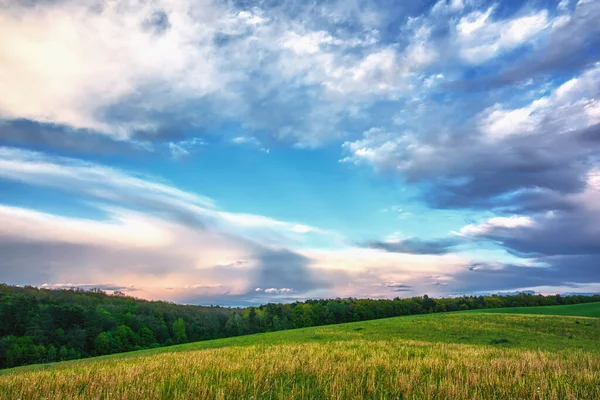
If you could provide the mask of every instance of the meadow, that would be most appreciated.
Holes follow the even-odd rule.
[[[491,309],[470,310],[465,312],[494,313],[504,313],[527,314],[557,315],[574,316],[600,317],[600,303],[593,303],[576,304],[566,305],[549,306],[539,307],[515,307]]]
[[[299,329],[192,343],[164,348],[50,364],[21,367],[3,371],[0,377],[0,398],[13,399],[45,398],[50,399],[124,398],[129,399],[167,398],[266,399],[421,399],[425,398],[482,399],[600,399],[600,318],[600,302],[563,307],[537,307],[538,313],[528,309],[430,314]]]

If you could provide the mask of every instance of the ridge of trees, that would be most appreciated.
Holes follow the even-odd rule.
[[[381,299],[367,299],[345,298],[311,300],[286,304],[271,303],[255,307],[235,308],[208,306],[181,305],[162,301],[148,301],[126,296],[118,292],[110,295],[99,289],[85,290],[75,288],[55,290],[28,286],[22,287],[0,284],[0,369],[30,364],[69,360],[114,353],[160,347],[189,342],[311,326],[334,324],[406,315],[488,308],[574,304],[600,301],[600,295],[588,296],[546,296],[521,293],[514,295],[470,296],[434,299],[427,296],[409,298]]]

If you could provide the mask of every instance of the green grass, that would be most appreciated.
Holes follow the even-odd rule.
[[[600,317],[600,302],[593,302],[595,303],[590,303],[567,305],[554,306],[536,307],[519,307],[494,309],[476,310],[471,310],[466,312],[504,313],[527,314],[560,315],[571,316]]]
[[[574,316],[504,314],[486,310],[477,313],[471,312],[422,315],[293,330],[193,343],[165,348],[53,364],[22,367],[4,371],[0,378],[0,398],[67,398],[181,398],[253,398],[257,399],[286,398],[348,399],[359,398],[448,398],[461,399],[474,398],[583,399],[600,398],[600,319]],[[560,313],[586,312],[576,307]],[[546,313],[545,307],[537,307],[540,314]]]

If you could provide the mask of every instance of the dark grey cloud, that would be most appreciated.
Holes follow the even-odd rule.
[[[26,119],[0,120],[0,146],[14,146],[39,151],[49,151],[67,155],[81,156],[86,155],[110,155],[135,157],[141,160],[145,158],[168,155],[179,158],[199,152],[206,143],[198,136],[207,134],[208,130],[186,124],[178,125],[176,119],[167,122],[168,117],[163,115],[162,122],[157,122],[157,129],[139,130],[132,132],[131,137],[126,140],[118,140],[111,136],[84,129],[75,129],[69,126],[38,122]],[[125,116],[120,116],[114,119],[125,123]],[[155,117],[160,121],[161,113],[156,113]]]
[[[229,277],[243,273],[247,273],[249,284],[249,290],[244,293],[234,293],[226,289],[226,284],[221,291],[207,290],[201,287],[183,291],[175,295],[176,301],[188,304],[201,304],[205,305],[214,304],[232,306],[254,306],[271,302],[282,303],[287,303],[306,299],[321,291],[333,288],[335,284],[346,284],[352,281],[344,271],[330,271],[309,266],[312,260],[293,251],[284,249],[276,250],[264,248],[257,248],[255,253],[248,256],[255,261],[255,265],[248,269],[240,269],[237,262],[230,265],[219,266],[215,268],[225,283]],[[398,291],[409,290],[410,286],[404,285],[392,286]]]
[[[333,287],[333,283],[342,278],[312,269],[309,265],[310,259],[288,250],[272,250],[256,247],[253,254],[249,253],[248,257],[256,261],[256,265],[247,268],[245,259],[225,265],[218,265],[212,268],[197,269],[198,259],[167,251],[163,248],[147,249],[132,247],[119,248],[95,245],[8,239],[4,238],[0,240],[0,281],[12,284],[40,286],[44,284],[59,288],[76,287],[86,289],[96,288],[129,292],[141,290],[136,287],[102,283],[88,283],[99,278],[109,281],[123,274],[154,280],[159,280],[173,274],[185,274],[189,276],[190,288],[173,288],[171,300],[189,304],[213,304],[239,306],[263,304],[269,302],[289,302],[294,301],[311,291]],[[248,280],[250,289],[247,293],[234,293],[227,283],[233,279]],[[222,281],[221,287],[193,285],[195,281]]]
[[[600,221],[600,215],[595,214],[582,207],[573,210],[565,211],[556,211],[549,214],[537,216],[531,226],[521,226],[509,228],[505,227],[492,227],[477,235],[478,238],[496,241],[509,250],[519,255],[532,256],[585,255],[595,255],[598,259],[600,269],[600,232],[598,228]]]
[[[253,77],[249,82],[236,84],[228,90],[235,91],[236,102],[213,95],[182,100],[174,97],[171,89],[166,85],[156,84],[139,87],[134,93],[97,111],[103,121],[115,126],[127,126],[133,121],[145,121],[147,126],[130,127],[130,140],[158,145],[201,136],[211,141],[230,140],[223,131],[225,125],[230,132],[232,126],[239,125],[239,129],[233,129],[233,136],[257,136],[264,142],[280,141],[289,144],[301,143],[308,146],[317,145],[324,141],[339,138],[353,122],[356,130],[357,122],[345,105],[332,103],[323,98],[323,88],[314,84],[299,84],[283,89],[281,80],[268,69],[263,70],[262,64],[277,65],[277,56],[267,54],[259,65],[246,72]],[[172,105],[161,110],[147,105],[146,99],[159,99]],[[220,34],[214,39],[233,48],[231,37]]]
[[[600,142],[593,142],[587,139],[600,129],[600,124],[588,128],[563,134],[543,125],[536,134],[516,135],[497,142],[482,142],[476,138],[476,134],[453,137],[442,146],[434,146],[439,158],[424,161],[414,160],[402,173],[407,182],[424,182],[425,200],[435,208],[503,208],[510,212],[555,210],[573,207],[563,195],[581,192],[586,186],[588,172],[594,167],[600,147]]]
[[[390,288],[395,292],[412,292],[413,290],[413,286],[404,284],[389,283],[385,283],[385,287]]]
[[[490,224],[482,226],[481,232],[475,234],[476,239],[496,242],[512,254],[544,267],[517,265],[490,265],[484,262],[472,264],[456,276],[460,290],[503,290],[536,286],[569,286],[590,283],[600,283],[600,216],[597,211],[593,211],[592,203],[600,199],[599,189],[589,189],[584,197],[580,197],[578,202],[573,201],[570,208],[532,216],[532,223],[512,227]]]
[[[519,57],[518,61],[502,69],[492,69],[493,73],[472,79],[453,82],[444,87],[451,89],[463,89],[484,91],[530,79],[540,79],[546,76],[554,76],[562,74],[576,73],[587,68],[600,59],[600,16],[600,4],[596,1],[577,2],[574,10],[562,25],[552,28],[551,33],[544,37],[543,42],[535,46],[533,51],[528,52],[525,56]]]
[[[0,145],[20,146],[36,150],[49,150],[72,153],[102,154],[141,155],[145,152],[130,141],[117,141],[106,135],[98,134],[85,130],[78,130],[65,126],[39,122],[25,119],[0,120]]]
[[[87,282],[100,276],[104,277],[109,280],[125,272],[143,276],[157,278],[164,277],[171,273],[193,270],[196,260],[177,254],[166,252],[160,249],[147,249],[131,247],[123,248],[59,242],[45,242],[0,238],[0,253],[2,257],[0,261],[0,282],[6,282],[12,284],[25,284],[40,285],[46,283],[69,282]]]
[[[287,288],[300,293],[329,287],[332,284],[316,276],[309,266],[311,259],[286,249],[278,250],[265,249],[255,256],[259,264],[257,268],[253,271],[252,286],[258,288],[266,289],[273,288],[278,289],[283,288]]]
[[[374,241],[367,243],[367,246],[371,248],[384,250],[388,252],[398,253],[419,254],[427,254],[436,255],[445,254],[453,251],[455,247],[463,241],[459,239],[449,238],[445,238],[434,240],[423,240],[416,238],[407,239],[396,241]]]
[[[143,25],[145,29],[149,30],[158,35],[165,33],[171,26],[168,14],[163,10],[156,10],[144,21]]]
[[[384,286],[392,288],[398,288],[405,289],[412,288],[412,286],[411,285],[401,284],[387,284]]]
[[[50,6],[61,3],[63,3],[67,0],[22,0],[17,3],[20,7],[29,8],[33,7]],[[91,4],[94,1],[90,1]],[[98,5],[99,1],[97,1]]]
[[[213,99],[205,98],[188,99],[177,101],[168,85],[159,83],[152,85],[143,85],[133,93],[124,97],[117,102],[109,105],[98,111],[101,118],[111,124],[127,126],[131,121],[146,121],[148,127],[131,127],[130,134],[132,140],[146,140],[154,142],[166,142],[185,139],[191,135],[195,136],[204,135],[214,132],[220,127],[227,116],[218,112],[218,107]],[[166,109],[152,107],[148,107],[144,100],[161,98],[165,102],[170,102],[174,104]],[[202,110],[201,114],[197,110]]]
[[[568,211],[573,211],[578,207],[571,199],[567,198],[559,192],[551,190],[538,188],[533,188],[520,191],[504,198],[495,198],[493,205],[501,209],[506,213],[517,214],[521,214],[536,213],[545,210]]]
[[[550,266],[537,267],[509,264],[500,266],[480,263],[477,268],[465,267],[465,270],[454,275],[449,283],[449,289],[458,294],[478,292],[490,292],[540,286],[562,286],[577,287],[583,284],[600,283],[600,259],[594,255],[578,255],[576,256],[562,256],[542,257],[535,260],[541,263],[545,263]]]

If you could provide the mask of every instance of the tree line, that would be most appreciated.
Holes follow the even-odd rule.
[[[69,360],[128,351],[153,348],[189,342],[288,329],[417,314],[489,308],[571,304],[600,301],[600,296],[546,296],[529,294],[478,296],[434,299],[427,296],[400,299],[358,299],[352,298],[311,300],[286,304],[271,303],[255,307],[237,308],[183,305],[160,301],[147,301],[126,296],[118,292],[110,295],[99,289],[85,290],[75,288],[56,290],[32,287],[19,287],[0,284],[0,369],[30,364]]]

